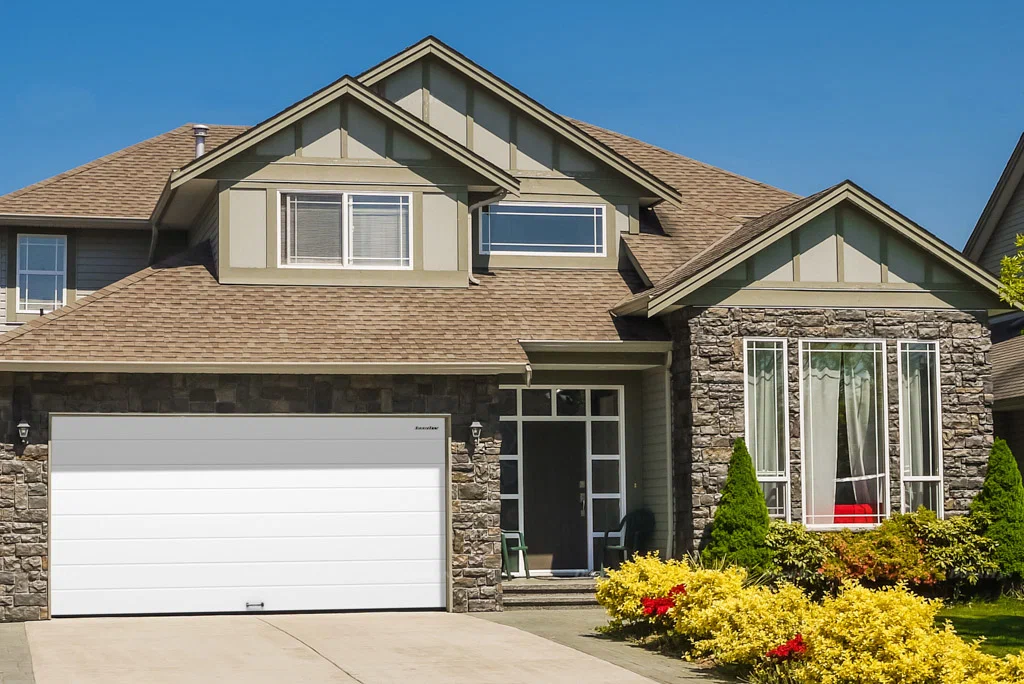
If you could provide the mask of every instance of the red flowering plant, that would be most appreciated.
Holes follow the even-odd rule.
[[[641,599],[644,615],[650,617],[661,617],[666,615],[668,611],[676,606],[676,597],[686,595],[686,585],[680,584],[670,588],[668,596],[660,597],[645,597]]]
[[[807,647],[802,636],[799,632],[791,639],[769,650],[766,654],[767,658],[777,661],[786,661],[800,658],[806,653]]]

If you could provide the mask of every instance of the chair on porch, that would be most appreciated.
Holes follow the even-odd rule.
[[[507,580],[512,581],[512,574],[510,562],[510,552],[517,554],[522,551],[523,567],[527,579],[530,579],[530,574],[526,543],[522,532],[518,531],[509,531],[501,530],[502,572]],[[508,536],[515,537],[514,545],[510,546],[508,543]]]
[[[655,527],[655,515],[649,508],[641,508],[628,513],[620,522],[616,528],[604,531],[604,538],[603,551],[601,555],[600,572],[604,575],[605,561],[609,552],[621,554],[620,562],[624,562],[634,553],[647,550],[648,543]],[[619,544],[611,544],[609,537],[617,532],[619,536]]]

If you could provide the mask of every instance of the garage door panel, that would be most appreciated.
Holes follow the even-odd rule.
[[[445,473],[435,465],[420,466],[354,465],[341,467],[273,468],[226,468],[210,466],[195,466],[187,469],[179,468],[170,469],[161,467],[135,468],[129,471],[117,466],[65,468],[51,476],[53,486],[62,490],[137,489],[231,489],[264,488],[286,489],[293,488],[337,488],[342,489],[376,487],[440,487]]]
[[[213,441],[195,438],[162,441],[150,440],[72,440],[61,437],[53,440],[53,449],[64,453],[64,464],[71,466],[128,466],[127,471],[140,462],[139,453],[146,453],[146,458],[141,463],[145,468],[160,467],[167,469],[209,465],[236,467],[259,466],[286,469],[332,465],[421,465],[437,463],[437,439],[433,443],[416,440],[393,439],[385,440],[328,439],[287,442],[252,439],[240,439],[232,441]]]
[[[367,529],[372,529],[381,535],[427,535],[436,533],[440,526],[437,512],[372,513],[368,512],[351,512],[296,515],[284,514],[260,514],[182,515],[176,514],[124,516],[120,515],[54,515],[52,521],[52,537],[61,540],[210,538],[225,537],[242,538],[328,536],[364,536]]]
[[[447,546],[445,420],[438,418],[236,416],[74,416],[53,416],[51,435],[51,611],[53,615],[246,611],[246,602],[264,602],[264,610],[309,610],[443,607],[446,602]]]
[[[418,584],[436,581],[436,562],[421,560],[417,561],[358,561],[247,563],[219,564],[213,563],[142,564],[133,566],[117,565],[102,565],[62,567],[53,575],[63,591],[80,590],[210,587],[271,587],[400,584]]]
[[[435,530],[433,535],[419,536],[381,536],[333,537],[219,539],[161,539],[56,541],[52,546],[52,557],[62,565],[173,563],[241,563],[305,558],[320,561],[354,560],[361,561],[383,558],[398,560],[440,560],[444,555],[440,530]]]
[[[112,615],[203,612],[209,613],[245,611],[247,602],[263,602],[263,611],[294,611],[338,609],[371,610],[439,607],[445,604],[445,588],[435,583],[419,584],[359,585],[338,586],[241,588],[218,587],[214,588],[194,587],[183,589],[70,590],[52,593],[54,615],[97,615],[96,606],[103,606],[102,614]]]
[[[269,416],[243,415],[173,415],[137,414],[133,415],[103,416],[100,422],[94,414],[59,415],[61,424],[60,439],[101,441],[102,442],[139,440],[164,442],[187,440],[236,442],[253,440],[293,443],[330,439],[392,440],[397,437],[405,441],[434,442],[444,433],[445,420],[438,417],[384,416],[273,415]]]
[[[138,490],[101,490],[100,494],[76,490],[62,491],[60,497],[54,497],[52,512],[57,515],[194,513],[199,514],[244,513],[288,513],[293,514],[368,511],[392,512],[415,511],[442,511],[443,503],[438,488],[422,487],[405,488],[310,489]]]

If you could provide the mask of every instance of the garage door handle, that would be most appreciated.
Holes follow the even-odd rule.
[[[264,606],[264,602],[254,603],[247,602],[246,605],[246,609],[253,609],[257,608],[262,609]]]

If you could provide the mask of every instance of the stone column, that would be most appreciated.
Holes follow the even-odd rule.
[[[452,441],[451,466],[451,513],[453,602],[451,608],[456,612],[496,611],[503,609],[500,581],[501,556],[500,537],[500,472],[499,468],[500,436],[496,435],[468,441],[473,448],[471,453],[466,441]]]
[[[0,622],[36,620],[48,618],[48,515],[48,449],[46,445],[28,445],[23,447],[10,444],[0,444]]]

